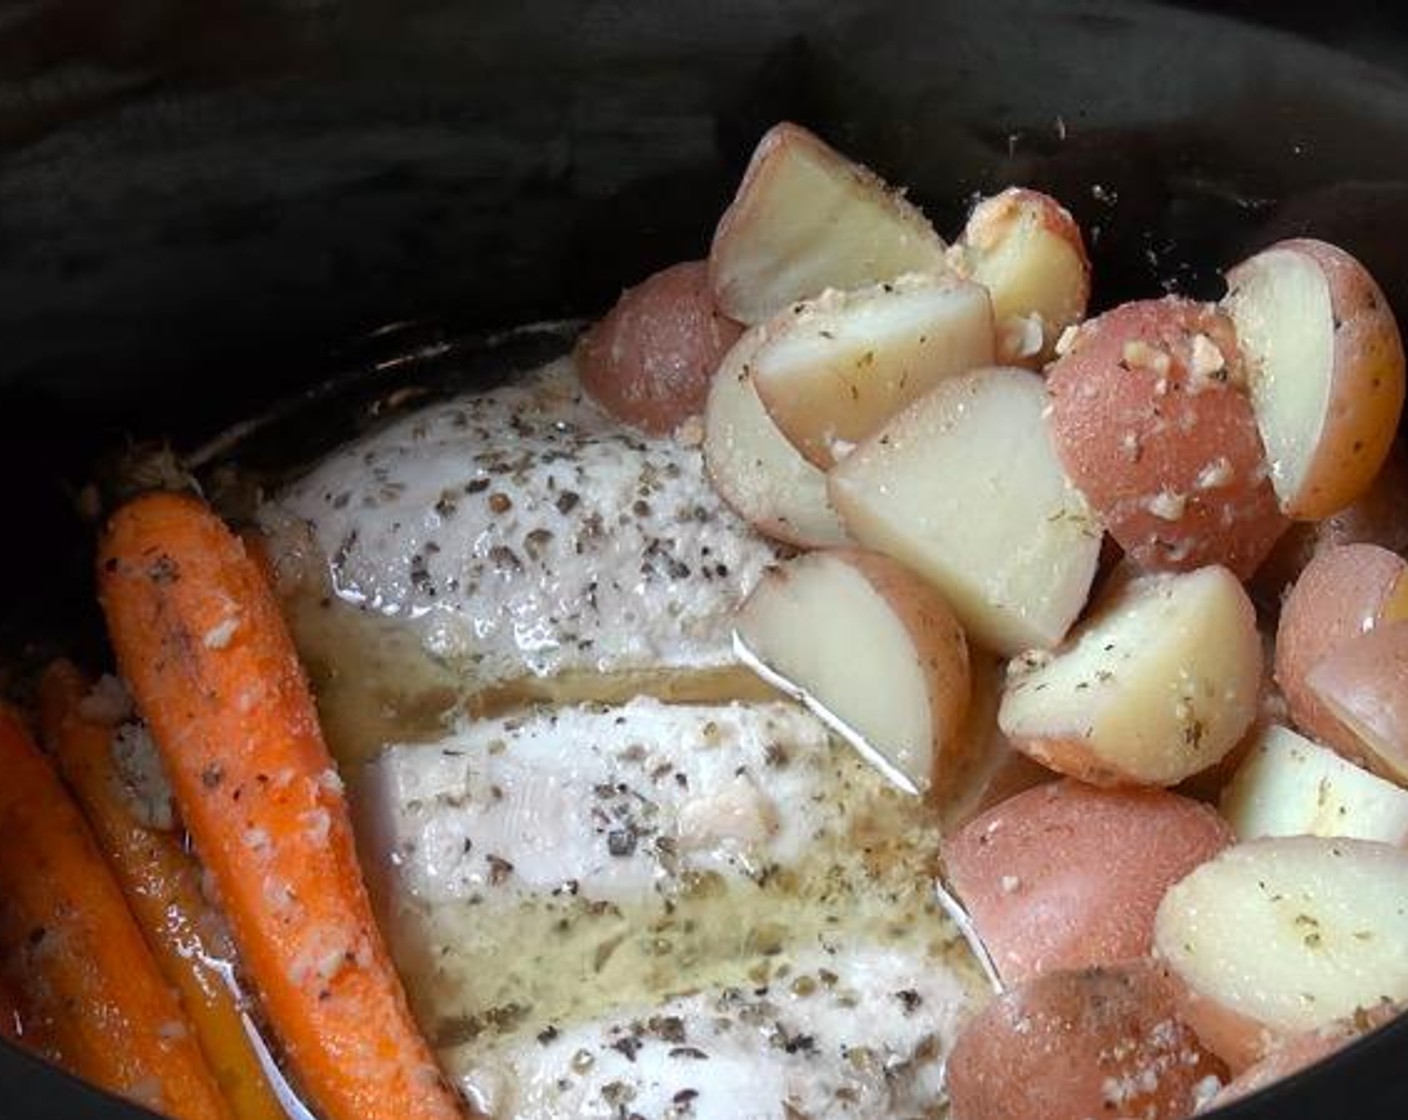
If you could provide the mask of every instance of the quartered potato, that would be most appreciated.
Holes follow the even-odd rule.
[[[829,290],[817,298],[796,303],[769,322],[766,340],[749,363],[756,391],[777,426],[809,461],[825,470],[897,412],[945,378],[991,364],[994,353],[993,317],[988,293],[980,286],[952,275],[912,274],[849,292]]]
[[[1380,778],[1340,756],[1280,725],[1270,725],[1260,732],[1221,796],[1220,809],[1241,840],[1288,835],[1343,836],[1408,846],[1408,791]]]
[[[1367,490],[1383,463],[1395,435],[1404,399],[1404,351],[1395,318],[1376,282],[1357,260],[1337,246],[1306,238],[1279,242],[1229,270],[1224,306],[1234,322],[1248,364],[1251,397],[1270,466],[1270,476],[1283,512],[1299,520],[1318,520],[1339,511]]]
[[[664,269],[624,293],[611,311],[583,335],[577,350],[577,371],[585,390],[615,417],[653,434],[669,433],[689,417],[702,412],[711,380],[720,360],[742,333],[741,326],[720,314],[715,308],[704,261],[691,261]]]
[[[1048,972],[1112,964],[1150,951],[1155,913],[1167,888],[1232,842],[1232,831],[1211,807],[1163,790],[1104,790],[1066,779],[1021,792],[970,821],[944,843],[942,852],[948,880],[969,913],[1004,982],[1014,984]]]
[[[993,368],[945,380],[882,427],[829,472],[830,500],[857,542],[898,559],[938,586],[976,643],[1001,654],[1057,644],[1083,607],[1096,571],[1102,535],[1081,495],[1068,482],[1050,444],[1043,415],[1045,396],[1040,377],[1024,369]]]
[[[1189,1115],[1221,1086],[1225,1067],[1176,1016],[1171,984],[1151,962],[1137,961],[1114,967],[1047,974],[1001,995],[968,1025],[949,1058],[948,1077],[954,1120],[1088,1120],[1093,1117],[1139,1117],[1148,1120],[1175,1120]]]
[[[1157,912],[1154,935],[1156,953],[1169,964],[1182,985],[1181,1012],[1205,1044],[1238,1072],[1261,1059],[1287,1038],[1408,998],[1408,954],[1404,947],[1404,914],[1408,912],[1408,850],[1386,844],[1352,839],[1302,836],[1255,840],[1230,847],[1169,890]]]
[[[1013,660],[999,716],[1000,726],[1013,743],[1049,767],[1096,785],[1173,785],[1221,760],[1247,731],[1259,711],[1263,651],[1252,604],[1238,581],[1225,568],[1209,567],[1186,573],[1161,573],[1124,581],[1107,593],[1065,643],[1054,652],[1032,651]]]
[[[828,288],[847,289],[891,279],[904,273],[944,271],[944,244],[922,213],[869,170],[845,158],[803,127],[785,122],[772,127],[758,143],[735,198],[717,225],[709,257],[709,276],[717,305],[724,314],[748,325],[764,322],[799,299],[815,297]]]
[[[1361,763],[1367,759],[1361,739],[1310,685],[1310,674],[1335,650],[1383,624],[1408,618],[1408,565],[1400,556],[1376,545],[1356,544],[1327,548],[1312,558],[1283,601],[1276,637],[1275,679],[1286,699],[1292,720],[1305,734]]]
[[[830,503],[825,473],[807,461],[770,418],[757,393],[751,374],[751,361],[767,339],[767,327],[754,327],[726,354],[710,388],[705,410],[703,449],[705,467],[712,484],[727,505],[762,534],[803,548],[848,544],[850,537]]]
[[[1060,334],[1084,316],[1090,292],[1090,265],[1079,227],[1069,212],[1052,197],[1031,189],[1013,187],[978,202],[971,211],[959,240],[949,248],[948,261],[959,273],[985,286],[991,295],[998,337],[998,360],[1005,363],[1038,366],[1051,357]]]
[[[1311,692],[1355,739],[1356,754],[1370,770],[1403,786],[1408,786],[1408,621],[1385,622],[1367,633],[1352,637],[1327,655],[1307,673],[1306,682]]]
[[[1288,524],[1277,505],[1255,419],[1244,389],[1246,374],[1237,337],[1228,317],[1209,305],[1172,297],[1123,305],[1079,326],[1064,353],[1048,368],[1052,438],[1065,469],[1090,502],[1112,536],[1135,562],[1147,570],[1188,570],[1210,564],[1223,564],[1241,578],[1251,576]]]
[[[922,792],[934,785],[952,786],[971,689],[967,646],[963,631],[941,594],[896,561],[878,553],[850,549],[813,552],[767,572],[737,611],[734,638],[745,661],[754,663],[765,678],[796,695],[907,791]]]

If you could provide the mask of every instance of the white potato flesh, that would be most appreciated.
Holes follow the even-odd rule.
[[[1060,641],[1086,601],[1097,566],[1102,534],[1088,506],[1061,470],[1045,428],[1045,391],[1040,377],[1021,369],[994,368],[947,379],[883,426],[829,473],[831,501],[856,541],[901,561],[939,587],[975,643],[1006,656],[1030,647],[1050,647]]]
[[[1184,1013],[1202,1038],[1223,1056],[1254,1060],[1291,1035],[1321,1028],[1357,1012],[1408,999],[1408,938],[1403,917],[1408,913],[1408,851],[1372,841],[1299,836],[1260,839],[1235,845],[1191,873],[1168,891],[1156,916],[1154,946],[1189,990]]]
[[[1321,242],[1303,239],[1278,243],[1229,271],[1225,307],[1234,321],[1244,353],[1251,359],[1251,398],[1270,467],[1271,479],[1283,512],[1299,520],[1320,520],[1347,506],[1370,486],[1392,443],[1404,394],[1403,348],[1393,316],[1371,276],[1347,252]]]
[[[848,289],[892,278],[911,271],[945,271],[943,242],[920,211],[866,168],[845,158],[803,127],[785,121],[769,130],[756,147],[737,194],[716,228],[709,259],[710,278],[718,308],[728,317],[748,325],[763,322],[797,300],[815,296],[828,288]]]
[[[971,689],[966,643],[960,626],[939,594],[901,566],[879,554],[845,551],[811,553],[766,574],[736,614],[735,639],[743,659],[763,671],[764,677],[794,695],[835,728],[900,787],[914,794],[927,790],[949,747],[957,745]]]
[[[708,476],[724,502],[761,533],[805,548],[845,544],[850,539],[829,501],[825,473],[804,459],[768,415],[754,387],[747,365],[765,338],[764,327],[749,330],[726,355],[711,384],[705,412],[703,453]]]
[[[1002,360],[1021,364],[1049,359],[1062,332],[1084,316],[1090,289],[1090,269],[1079,228],[1070,214],[1054,198],[1029,189],[1011,188],[979,202],[971,213],[959,242],[949,250],[949,259],[958,272],[985,286],[991,295]]]
[[[1270,836],[1305,835],[1349,837],[1401,845],[1408,841],[1408,793],[1285,727],[1272,724],[1261,731],[1221,796],[1220,809],[1241,840]]]
[[[952,276],[912,274],[850,292],[829,290],[816,299],[797,303],[770,323],[768,337],[749,364],[756,389],[774,423],[809,461],[826,469],[899,410],[947,377],[993,363],[994,354],[993,314],[985,288]]]
[[[1055,655],[1035,652],[1014,660],[999,713],[1000,727],[1015,744],[1045,764],[1077,778],[1098,784],[1172,785],[1220,761],[1252,724],[1258,710],[1262,668],[1262,648],[1252,605],[1239,581],[1227,569],[1212,566],[1185,573],[1163,573],[1131,579],[1116,586]]]

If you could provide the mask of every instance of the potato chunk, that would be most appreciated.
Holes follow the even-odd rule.
[[[1312,239],[1293,239],[1274,245],[1228,271],[1225,305],[1234,322],[1251,370],[1250,385],[1257,423],[1269,457],[1272,482],[1284,513],[1299,520],[1321,520],[1350,504],[1369,487],[1389,452],[1404,401],[1404,350],[1394,316],[1378,285],[1358,261],[1338,247]]]
[[[1222,795],[1220,808],[1241,839],[1289,835],[1341,836],[1408,845],[1408,792],[1364,770],[1335,753],[1279,725],[1269,725],[1259,733]]]
[[[970,1023],[955,1045],[947,1067],[955,1120],[1088,1120],[1093,1117],[1138,1117],[1144,1120],[1182,1120],[1220,1086],[1226,1069],[1176,1016],[1172,986],[1148,961],[1140,961],[1113,968],[1055,973],[1036,979],[997,998]]]
[[[758,143],[735,198],[717,225],[709,258],[710,279],[717,304],[726,316],[750,325],[763,322],[798,300],[816,296],[828,288],[847,289],[890,279],[907,272],[944,271],[944,244],[922,213],[870,171],[839,154],[809,131],[786,121],[771,128]]]
[[[772,421],[757,394],[750,373],[750,362],[766,339],[766,327],[751,328],[725,356],[711,384],[705,410],[703,451],[707,475],[724,502],[762,534],[802,547],[819,547],[849,543],[850,538],[829,500],[825,473],[804,459]]]
[[[991,295],[998,334],[999,361],[1036,366],[1049,359],[1062,332],[1084,316],[1090,292],[1090,266],[1080,230],[1072,215],[1053,198],[1038,191],[1013,187],[979,201],[970,213],[960,239],[949,250],[948,259],[957,271],[985,286]]]
[[[849,293],[830,290],[813,300],[798,302],[768,323],[768,338],[749,364],[756,389],[775,424],[809,461],[825,470],[890,417],[943,379],[991,363],[995,352],[992,313],[988,293],[979,285],[950,276],[910,274]]]
[[[766,573],[737,613],[734,639],[740,654],[772,683],[799,697],[903,789],[918,794],[933,785],[952,785],[959,760],[955,758],[971,690],[967,647],[962,629],[939,593],[903,566],[880,554],[851,549],[814,552]]]
[[[1230,847],[1169,890],[1158,910],[1154,934],[1156,953],[1168,962],[1184,985],[1183,1014],[1205,1043],[1238,1071],[1258,1060],[1288,1038],[1369,1009],[1408,998],[1408,954],[1405,950],[1404,914],[1408,912],[1408,851],[1371,841],[1300,836],[1255,840]]]
[[[1231,320],[1208,305],[1173,298],[1125,304],[1081,325],[1067,351],[1048,368],[1052,436],[1063,465],[1128,555],[1145,570],[1188,570],[1209,564],[1222,564],[1244,579],[1254,572],[1288,524],[1278,507],[1252,410],[1242,387],[1246,375]]]
[[[1105,790],[1065,778],[1013,796],[969,822],[942,845],[947,878],[969,914],[1003,981],[1012,985],[1050,971],[1111,964],[1150,952],[1155,912],[1167,888],[1232,842],[1232,831],[1209,806],[1164,790]]]
[[[997,367],[945,380],[877,431],[829,473],[830,500],[857,541],[905,563],[938,586],[976,643],[1001,653],[1057,644],[1084,605],[1097,565],[1102,535],[1081,495],[1069,484],[1051,448],[1043,415],[1045,396],[1041,378],[1024,370]]]
[[[1154,574],[1119,583],[1055,654],[1033,653],[1014,659],[999,715],[1000,726],[1014,744],[1051,768],[1095,784],[1173,785],[1223,759],[1251,725],[1258,711],[1263,652],[1252,605],[1237,579],[1223,567],[1207,567],[1194,572]]]

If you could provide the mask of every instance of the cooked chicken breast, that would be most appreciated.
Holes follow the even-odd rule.
[[[366,838],[391,857],[379,892],[417,1008],[465,1091],[502,1117],[927,1115],[939,1100],[936,1077],[956,1024],[983,988],[930,888],[937,838],[921,802],[896,791],[802,709],[789,704],[672,705],[642,698],[622,706],[546,708],[474,723],[437,744],[393,747],[370,767],[362,792]]]
[[[567,359],[520,381],[420,411],[340,450],[264,506],[262,518],[280,553],[297,550],[297,529],[306,529],[338,599],[412,626],[427,650],[484,685],[533,676],[731,665],[728,639],[732,609],[777,552],[724,505],[705,478],[701,452],[673,439],[646,437],[621,426],[584,397]]]

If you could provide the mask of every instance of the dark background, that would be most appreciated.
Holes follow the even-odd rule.
[[[71,512],[71,496],[100,453],[134,437],[168,436],[184,448],[314,381],[471,331],[602,310],[624,286],[672,260],[700,256],[757,135],[782,116],[802,121],[911,192],[945,235],[956,233],[972,195],[1016,182],[1051,190],[1075,212],[1091,243],[1098,304],[1171,290],[1216,296],[1220,269],[1280,235],[1311,234],[1340,242],[1369,263],[1402,315],[1408,308],[1408,33],[1394,4],[1040,2],[1036,0],[686,0],[521,0],[32,0],[0,3],[0,475],[10,500],[0,539],[0,650],[24,653],[37,636],[82,633],[91,611],[86,530]],[[1295,1116],[1401,1117],[1408,1108],[1404,1032],[1361,1046],[1337,1075],[1296,1086]],[[83,1117],[90,1114],[0,1053],[0,1117]]]

